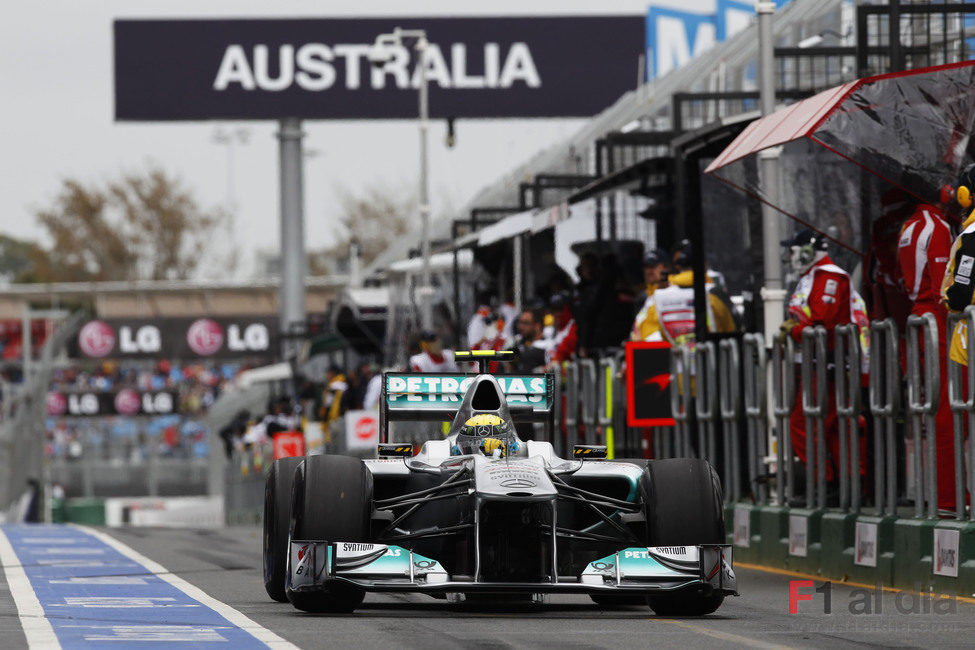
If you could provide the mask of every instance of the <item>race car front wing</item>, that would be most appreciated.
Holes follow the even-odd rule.
[[[589,563],[579,576],[558,576],[551,581],[523,582],[478,581],[468,576],[451,576],[439,562],[398,546],[372,543],[311,541],[292,540],[289,553],[288,588],[296,592],[327,591],[329,582],[346,582],[373,592],[474,593],[480,592],[597,594],[611,592],[653,593],[702,588],[725,594],[737,594],[737,582],[733,566],[731,546],[714,544],[693,546],[649,547],[630,547]]]

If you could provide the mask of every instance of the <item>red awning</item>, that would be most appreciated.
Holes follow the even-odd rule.
[[[863,257],[894,233],[905,216],[891,213],[895,204],[939,203],[940,187],[956,180],[960,172],[975,161],[975,60],[864,78],[828,90],[752,122],[704,171],[731,187],[770,206],[795,222],[795,228],[812,228],[833,241],[838,248]],[[755,153],[778,147],[778,187],[765,187],[765,177],[756,166]],[[876,222],[891,226],[880,236]],[[859,262],[849,259],[847,266],[852,269]]]
[[[818,126],[835,108],[839,107],[854,88],[861,82],[853,81],[822,92],[814,96],[791,105],[753,122],[706,168],[705,173],[710,173],[730,163],[767,148],[776,146],[811,134]]]

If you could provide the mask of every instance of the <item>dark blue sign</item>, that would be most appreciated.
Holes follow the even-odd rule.
[[[412,118],[417,115],[418,55],[410,41],[390,47],[385,64],[372,63],[369,54],[377,36],[399,28],[425,30],[430,43],[426,54],[431,116],[466,118],[589,116],[599,112],[635,85],[644,44],[644,17],[630,16],[411,18],[276,20],[119,20],[114,23],[115,85],[115,118],[121,120],[277,119],[287,117],[318,119],[371,119]]]

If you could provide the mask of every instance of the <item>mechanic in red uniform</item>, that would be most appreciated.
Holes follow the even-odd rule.
[[[938,494],[939,509],[951,509],[955,508],[953,418],[949,403],[948,394],[946,353],[947,347],[947,310],[941,300],[941,289],[949,259],[953,238],[952,230],[939,208],[929,204],[920,204],[903,226],[898,246],[898,258],[908,297],[912,300],[911,315],[934,314],[938,327],[940,390],[935,424]]]
[[[853,305],[853,291],[848,273],[832,262],[827,253],[827,241],[826,236],[807,228],[799,233],[793,239],[783,241],[782,245],[791,248],[790,263],[800,277],[789,303],[789,317],[780,328],[780,341],[789,335],[797,345],[801,345],[803,332],[807,327],[823,325],[827,331],[828,347],[833,348],[835,327],[854,322]],[[834,382],[830,371],[827,386],[828,402],[825,426],[827,455],[825,468],[827,481],[836,480],[834,465],[838,464],[840,446]],[[790,418],[790,432],[793,452],[806,464],[806,423],[802,407],[802,386],[800,380]]]

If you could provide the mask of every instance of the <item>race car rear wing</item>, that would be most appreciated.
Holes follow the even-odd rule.
[[[475,379],[475,375],[419,373],[384,373],[382,379],[381,416],[381,442],[388,442],[388,423],[392,421],[418,421],[441,422],[452,420],[462,403],[466,391]],[[548,436],[554,429],[554,418],[557,389],[554,373],[511,375],[494,374],[503,391],[512,417],[517,422],[545,422]]]

